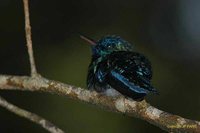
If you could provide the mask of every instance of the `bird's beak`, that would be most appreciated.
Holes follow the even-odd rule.
[[[92,45],[96,45],[97,44],[95,40],[94,42],[94,40],[89,38],[90,37],[83,36],[85,35],[80,34],[80,38],[86,41],[87,42]]]

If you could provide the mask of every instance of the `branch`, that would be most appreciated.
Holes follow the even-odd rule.
[[[138,102],[122,97],[114,98],[103,95],[94,91],[91,91],[77,87],[76,87],[69,85],[56,81],[51,80],[41,77],[14,76],[6,75],[0,75],[0,89],[11,90],[37,91],[48,92],[69,97],[76,100],[84,101],[84,102],[92,104],[103,107],[105,109],[115,112],[117,112],[125,114],[129,116],[133,116],[144,120],[166,131],[171,132],[191,132],[195,133],[200,132],[200,122],[194,120],[190,120],[177,115],[175,115],[165,112],[154,107],[149,104],[144,100],[140,102]]]
[[[58,128],[50,122],[39,116],[33,113],[29,112],[14,105],[8,102],[3,98],[0,95],[0,106],[1,106],[14,113],[22,117],[27,118],[27,119],[40,125],[48,131],[52,133],[63,133],[65,132]],[[30,64],[31,68],[31,76],[34,77],[40,77],[38,73],[37,75],[37,72],[34,59],[33,51],[32,47],[31,30],[29,14],[28,0],[23,0],[24,6],[25,22],[25,26],[26,38],[27,46],[29,57]]]
[[[11,112],[12,112],[18,115],[19,116],[26,118],[31,121],[36,123],[37,124],[41,126],[47,130],[52,133],[64,133],[63,131],[55,126],[50,122],[39,116],[33,113],[29,112],[14,105],[8,102],[3,98],[0,95],[0,106],[1,106],[5,108]]]
[[[29,13],[29,9],[28,0],[23,0],[24,6],[25,22],[25,26],[26,38],[27,46],[29,57],[30,64],[31,70],[31,76],[38,76],[37,72],[34,58],[32,45],[31,32],[30,20]]]

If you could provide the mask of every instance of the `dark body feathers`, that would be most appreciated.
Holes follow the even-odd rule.
[[[150,81],[152,77],[152,71],[150,62],[142,55],[138,53],[125,51],[117,51],[109,54],[104,57],[94,58],[93,58],[89,68],[87,80],[87,84],[89,89],[94,89],[97,91],[101,92],[105,91],[108,87],[108,86],[113,88],[115,89],[122,94],[126,96],[130,97],[134,99],[138,99],[142,98],[148,93],[151,91],[156,92],[156,90],[151,86]]]
[[[102,38],[98,41],[94,41],[81,35],[81,38],[93,45],[91,46],[92,52],[92,59],[88,69],[87,83],[88,89],[95,90],[99,92],[106,92],[109,90],[117,90],[114,92],[119,92],[122,94],[135,100],[142,100],[149,92],[158,93],[153,87],[150,82],[152,75],[152,70],[150,61],[146,57],[139,53],[134,52],[133,46],[128,42],[122,39],[121,37],[113,35],[111,36],[106,36]]]

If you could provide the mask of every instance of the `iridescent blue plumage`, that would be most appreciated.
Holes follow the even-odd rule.
[[[101,92],[105,92],[110,89],[114,89],[118,92],[122,94],[135,100],[140,100],[144,98],[149,92],[158,93],[153,87],[150,82],[152,75],[152,70],[151,65],[149,61],[146,57],[139,53],[133,52],[133,48],[131,44],[121,38],[117,36],[107,36],[103,38],[96,42],[89,39],[83,36],[80,36],[86,40],[92,42],[92,59],[88,69],[87,83],[88,89],[92,89]]]

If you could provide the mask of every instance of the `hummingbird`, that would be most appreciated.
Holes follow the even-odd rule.
[[[137,101],[142,101],[148,93],[158,94],[158,91],[153,87],[151,83],[152,75],[152,69],[150,61],[143,55],[135,51],[133,46],[128,42],[120,37],[115,35],[108,35],[101,38],[100,40],[96,41],[90,38],[83,35],[80,35],[81,38],[88,42],[91,46],[92,56],[90,64],[88,68],[87,82],[87,86],[89,90],[94,90],[98,92],[106,94],[106,95],[115,97],[121,95],[121,94],[127,97]]]

